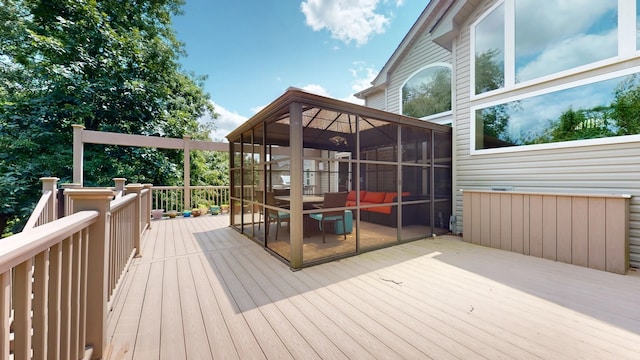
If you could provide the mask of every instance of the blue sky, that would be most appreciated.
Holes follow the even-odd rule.
[[[204,89],[210,94],[219,117],[215,122],[217,129],[212,138],[220,140],[236,127],[279,96],[291,86],[339,99],[356,102],[353,94],[370,86],[370,82],[383,66],[427,5],[428,0],[185,0],[184,14],[173,19],[179,41],[184,42],[187,55],[181,62],[185,70],[208,76]]]

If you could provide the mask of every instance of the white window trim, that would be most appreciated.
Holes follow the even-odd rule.
[[[640,142],[640,134],[591,139],[556,142],[541,144],[523,145],[498,148],[484,149],[476,149],[476,111],[480,109],[546,94],[585,85],[633,74],[640,73],[640,66],[637,66],[629,68],[591,77],[584,79],[566,83],[559,85],[497,100],[474,105],[470,107],[470,155],[481,155],[543,150],[553,149],[572,148],[586,146],[616,144],[635,142]]]
[[[415,71],[409,76],[405,80],[400,86],[398,92],[399,114],[404,116],[403,109],[403,103],[402,101],[403,89],[407,82],[420,72],[426,69],[433,67],[446,67],[450,70],[452,83],[451,88],[451,96],[452,102],[451,106],[453,109],[453,99],[455,95],[453,88],[454,88],[453,84],[454,80],[453,75],[453,69],[451,64],[443,62],[436,62],[422,67]],[[452,115],[452,110],[430,115],[419,118],[425,120],[429,120],[440,117],[446,115]]]
[[[470,100],[473,101],[524,88],[551,80],[585,72],[589,70],[611,65],[640,55],[640,49],[636,49],[636,1],[618,0],[618,54],[612,57],[541,77],[517,83],[515,81],[515,50],[513,44],[515,44],[515,0],[501,0],[489,8],[475,21],[470,25],[470,90]],[[504,14],[505,18],[504,49],[504,87],[479,94],[475,94],[475,27],[494,10],[505,3]]]

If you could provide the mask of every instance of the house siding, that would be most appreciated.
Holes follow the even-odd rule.
[[[465,189],[487,190],[494,186],[508,186],[519,191],[558,193],[629,194],[633,196],[630,201],[629,219],[630,261],[632,266],[640,267],[640,192],[640,142],[635,142],[571,147],[567,148],[523,151],[494,154],[470,154],[471,107],[476,103],[470,102],[470,25],[497,1],[486,1],[478,7],[460,28],[461,32],[454,42],[456,57],[455,70],[456,80],[454,131],[455,142],[456,174],[454,181],[454,190]],[[510,97],[517,93],[523,93],[592,76],[626,67],[640,65],[640,59],[634,59],[625,62],[540,84],[497,95],[481,101],[490,101]],[[457,216],[457,231],[461,233],[464,220],[463,213],[463,195],[455,191],[454,212]]]
[[[370,95],[366,98],[366,102],[365,105],[369,107],[376,108],[374,109],[386,110],[386,107],[385,92],[383,91]]]

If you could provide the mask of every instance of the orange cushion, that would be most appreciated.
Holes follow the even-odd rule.
[[[410,194],[410,192],[403,192],[402,191],[401,196],[409,196]]]
[[[368,211],[373,212],[385,214],[391,214],[391,206],[381,206],[379,207],[367,208]]]
[[[347,199],[346,204],[347,207],[354,206],[356,205],[356,201],[354,200],[348,200]]]
[[[387,192],[385,195],[384,201],[382,202],[387,203],[392,203],[397,194],[398,193],[392,192]]]
[[[367,191],[365,195],[362,199],[363,202],[377,203],[381,203],[384,201],[385,193],[383,192],[377,192]]]
[[[347,200],[355,201],[356,199],[356,192],[357,191],[353,190],[348,193]]]

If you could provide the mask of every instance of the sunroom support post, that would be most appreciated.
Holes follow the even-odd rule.
[[[303,147],[302,104],[298,103],[292,103],[289,110],[290,114],[290,145],[291,149],[290,170],[290,194],[291,198],[290,205],[290,247],[291,251],[290,256],[290,266],[295,269],[301,267],[303,263],[303,203],[302,199],[303,189],[303,158],[302,160]]]

